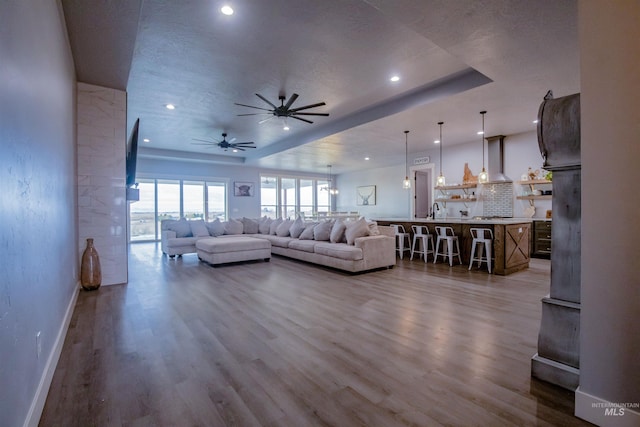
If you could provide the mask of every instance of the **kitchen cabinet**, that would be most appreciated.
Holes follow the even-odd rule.
[[[534,220],[532,231],[532,242],[531,255],[532,257],[549,259],[551,255],[551,237],[552,221],[546,221]]]

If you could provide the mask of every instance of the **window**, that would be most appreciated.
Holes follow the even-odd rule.
[[[178,219],[182,217],[189,219],[203,219],[209,222],[216,219],[227,220],[227,184],[223,181],[191,181],[156,179],[139,179],[140,200],[129,204],[129,214],[130,222],[129,233],[131,242],[160,240],[161,220],[170,219]]]
[[[295,218],[298,214],[308,218],[314,218],[318,212],[329,212],[331,200],[326,179],[319,180],[311,178],[297,178],[281,176],[263,175],[261,179],[261,185],[260,189],[262,214],[271,218],[281,217],[288,218]]]

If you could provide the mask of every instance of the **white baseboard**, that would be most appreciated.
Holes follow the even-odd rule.
[[[79,292],[79,282],[76,289],[73,293],[68,305],[62,324],[59,330],[52,350],[48,358],[41,378],[35,395],[24,423],[22,427],[37,427],[39,423],[49,390],[63,346],[70,322],[77,300]]]
[[[640,415],[639,402],[610,402],[583,392],[578,388],[575,393],[575,414],[576,416],[599,426],[616,427],[635,427],[640,426]]]

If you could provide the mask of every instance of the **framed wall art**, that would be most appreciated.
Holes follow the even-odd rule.
[[[357,205],[359,206],[376,205],[376,185],[370,185],[368,186],[361,186],[357,187]]]
[[[235,181],[234,184],[234,196],[239,197],[250,197],[254,196],[254,182],[245,182]]]

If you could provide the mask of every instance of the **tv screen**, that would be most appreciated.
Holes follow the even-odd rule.
[[[137,158],[138,139],[139,127],[139,117],[135,123],[133,127],[132,131],[127,143],[126,162],[126,187],[132,187],[135,183],[136,168]]]

